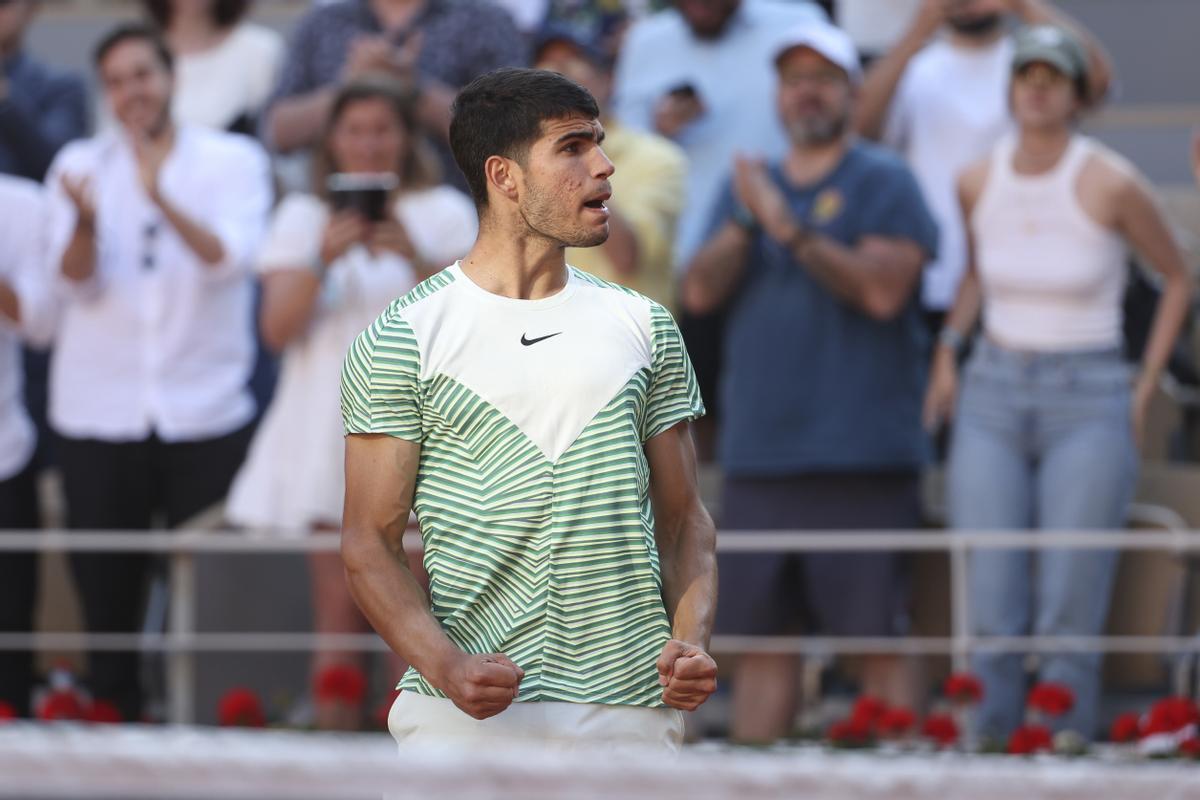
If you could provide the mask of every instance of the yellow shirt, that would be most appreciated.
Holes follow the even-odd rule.
[[[565,251],[568,263],[603,279],[632,288],[673,311],[675,295],[673,267],[673,247],[677,220],[684,203],[687,160],[683,150],[663,137],[626,128],[615,123],[607,124],[603,149],[616,168],[611,180],[614,195],[609,204],[634,230],[637,239],[638,265],[634,274],[622,275],[616,270],[603,245],[592,248],[572,248]]]

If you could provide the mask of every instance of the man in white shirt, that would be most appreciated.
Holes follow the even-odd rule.
[[[49,257],[63,306],[50,373],[50,424],[61,437],[58,450],[71,527],[83,529],[144,529],[158,525],[176,527],[222,498],[243,456],[255,407],[247,386],[254,359],[251,264],[271,203],[269,164],[263,149],[246,137],[172,124],[170,114],[173,80],[171,56],[156,32],[139,24],[114,29],[97,47],[94,64],[117,127],[107,134],[69,144],[56,159],[49,173]],[[98,632],[129,632],[139,628],[149,558],[143,554],[77,554],[71,559],[88,629]],[[137,653],[91,653],[88,679],[94,697],[114,703],[128,720],[142,716]]]
[[[966,238],[954,186],[960,172],[989,152],[1003,134],[1011,129],[1008,100],[1013,44],[1007,24],[1012,17],[1027,25],[1051,24],[1072,29],[1086,45],[1089,62],[1087,96],[1090,104],[1102,101],[1112,80],[1112,69],[1101,45],[1079,24],[1044,0],[924,0],[906,33],[889,53],[874,64],[863,85],[856,125],[861,135],[893,145],[907,158],[941,231],[937,257],[925,271],[922,299],[930,326],[936,331],[953,301],[966,263]],[[939,30],[946,34],[934,39]]]
[[[41,185],[26,180],[0,174],[0,530],[34,530],[39,524],[33,457],[37,435],[22,398],[21,340],[44,344],[48,333],[44,284],[39,280],[44,206]],[[37,587],[37,559],[33,552],[0,553],[0,632],[31,632]],[[28,716],[34,675],[33,653],[26,651],[0,651],[0,701],[18,716]]]

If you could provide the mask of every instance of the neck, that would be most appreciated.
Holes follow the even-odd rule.
[[[1050,128],[1022,128],[1019,134],[1016,156],[1016,166],[1019,171],[1032,173],[1048,171],[1054,167],[1070,143],[1073,133],[1067,125]]]
[[[564,248],[558,243],[533,234],[513,235],[512,226],[500,224],[486,216],[481,220],[479,234],[475,244],[462,262],[462,270],[472,281],[489,292],[513,299],[538,300],[555,294],[566,285],[568,275],[565,263]]]
[[[831,141],[818,144],[793,144],[785,162],[785,171],[788,177],[794,184],[802,186],[815,183],[832,171],[842,159],[850,145],[850,135],[844,135]]]

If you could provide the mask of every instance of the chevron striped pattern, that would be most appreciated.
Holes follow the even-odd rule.
[[[343,374],[343,409],[348,432],[384,432],[423,443],[414,502],[424,543],[433,612],[450,638],[467,652],[504,652],[525,670],[519,699],[661,706],[655,661],[671,630],[663,604],[644,440],[676,423],[703,413],[690,366],[670,314],[656,305],[651,315],[654,363],[636,372],[554,463],[503,414],[452,377],[438,374],[421,383],[419,346],[400,312],[405,305],[442,288],[426,283],[394,306],[352,346]],[[399,687],[428,695],[442,695],[411,668]]]

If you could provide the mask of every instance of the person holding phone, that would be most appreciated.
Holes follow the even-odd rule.
[[[232,489],[226,512],[233,524],[276,529],[280,535],[297,536],[313,530],[340,530],[343,498],[342,454],[343,448],[338,382],[342,360],[351,342],[390,302],[466,252],[475,238],[477,222],[470,199],[449,186],[438,185],[439,169],[419,131],[414,97],[379,79],[346,84],[336,95],[315,164],[313,193],[288,195],[277,209],[257,264],[264,286],[259,326],[267,346],[284,355],[278,387]],[[366,630],[366,625],[346,590],[341,561],[336,553],[313,553],[310,559],[314,621],[318,633]],[[360,720],[333,707],[316,707],[318,727],[356,727]],[[354,663],[355,654],[323,650],[314,656],[314,676],[333,664]]]

